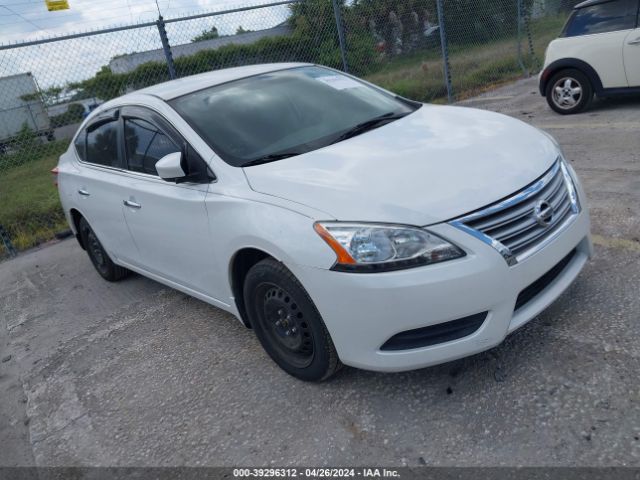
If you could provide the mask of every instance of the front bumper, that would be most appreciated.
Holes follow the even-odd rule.
[[[311,296],[324,320],[342,362],[355,367],[380,371],[403,371],[439,364],[483,351],[501,343],[507,334],[523,325],[549,306],[575,279],[592,253],[588,212],[585,207],[571,224],[547,246],[522,262],[510,267],[496,250],[466,233],[446,224],[430,227],[431,231],[453,241],[468,252],[464,258],[424,267],[394,272],[370,274],[345,273],[296,265],[293,270]],[[480,328],[469,336],[427,347],[396,351],[381,350],[381,346],[392,336],[405,331],[443,323],[481,313],[488,312],[486,319]],[[514,312],[518,295],[555,266],[575,248],[575,254],[561,272],[526,304]]]

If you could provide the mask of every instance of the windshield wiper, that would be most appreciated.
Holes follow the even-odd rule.
[[[265,155],[249,161],[241,165],[241,167],[246,167],[259,165],[276,161],[288,158],[299,155],[303,152],[282,152],[278,153]]]
[[[403,113],[389,112],[373,118],[364,122],[360,123],[343,133],[334,140],[331,144],[337,143],[356,136],[378,127],[383,123],[399,119],[409,114],[404,112]]]
[[[342,133],[329,144],[333,144],[361,134],[377,127],[384,123],[402,118],[412,112],[405,112],[401,113],[393,112],[388,112],[359,124]],[[249,161],[241,165],[241,167],[247,167],[259,165],[284,159],[299,155],[305,152],[297,151],[283,152],[265,155]]]

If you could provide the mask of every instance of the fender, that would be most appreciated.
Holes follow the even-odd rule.
[[[539,87],[540,93],[543,97],[546,96],[546,91],[549,80],[555,73],[561,70],[571,68],[579,70],[587,76],[591,83],[596,95],[602,96],[604,90],[601,79],[593,67],[582,60],[574,58],[564,58],[551,63],[541,72]]]
[[[70,228],[72,234],[76,239],[81,248],[86,251],[86,247],[83,242],[78,226],[81,218],[86,218],[82,212],[74,205],[69,210],[65,212]]]

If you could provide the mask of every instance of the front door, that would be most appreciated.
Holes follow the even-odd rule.
[[[184,150],[185,144],[176,133],[156,115],[139,108],[123,109],[124,147],[125,164],[129,172],[126,181],[127,194],[121,200],[125,218],[140,255],[139,266],[147,271],[207,296],[215,298],[211,282],[214,266],[205,200],[209,184],[175,183],[165,181],[156,174],[155,163],[164,156]]]

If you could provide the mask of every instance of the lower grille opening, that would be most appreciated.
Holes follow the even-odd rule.
[[[483,312],[477,314],[451,321],[439,324],[402,332],[395,335],[385,342],[381,349],[384,351],[394,351],[414,349],[430,346],[455,340],[466,337],[477,331],[484,322],[487,316],[488,312]]]
[[[520,292],[517,299],[514,312],[523,307],[532,300],[560,275],[570,262],[576,253],[576,250],[574,249],[550,270],[537,280]]]

